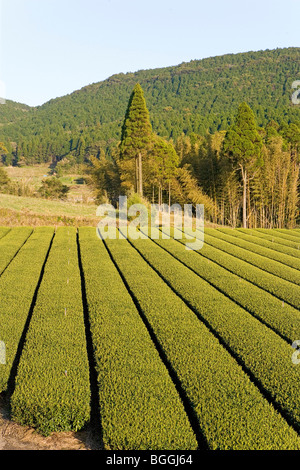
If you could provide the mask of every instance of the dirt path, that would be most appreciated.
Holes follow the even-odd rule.
[[[76,433],[72,432],[54,433],[47,437],[42,436],[35,432],[35,430],[29,427],[23,427],[13,422],[9,419],[8,408],[4,400],[0,395],[0,451],[3,450],[100,450],[101,448],[90,429]]]

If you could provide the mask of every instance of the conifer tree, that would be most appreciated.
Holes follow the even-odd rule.
[[[145,160],[151,148],[152,142],[152,127],[150,122],[149,113],[146,104],[143,91],[139,83],[137,83],[134,88],[129,101],[122,130],[120,149],[120,159],[130,165],[134,169],[135,179],[135,189],[138,194],[142,196],[143,194],[143,160]]]
[[[247,104],[244,102],[239,105],[237,116],[234,124],[227,132],[223,144],[223,151],[232,162],[235,167],[241,171],[243,188],[243,227],[247,228],[247,200],[248,184],[251,173],[261,164],[262,140],[258,131],[253,112]]]

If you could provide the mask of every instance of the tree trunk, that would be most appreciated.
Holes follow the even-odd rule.
[[[142,156],[140,152],[138,157],[139,161],[139,190],[138,192],[140,196],[143,196],[143,185],[142,168]]]
[[[243,183],[243,228],[247,228],[247,170],[242,167],[241,167]]]
[[[139,161],[138,157],[135,157],[135,163],[136,179],[136,185],[135,189],[136,193],[139,193]]]

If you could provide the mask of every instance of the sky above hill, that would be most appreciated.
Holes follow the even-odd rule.
[[[232,53],[300,46],[300,0],[153,0],[149,1],[139,0],[0,0],[0,96],[33,106],[40,105],[49,100],[72,92],[82,87],[105,79],[114,74],[175,65],[192,60]]]

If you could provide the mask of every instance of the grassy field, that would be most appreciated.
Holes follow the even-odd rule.
[[[51,169],[49,164],[41,164],[39,165],[21,167],[6,167],[5,170],[12,182],[16,182],[21,187],[26,187],[29,192],[34,192],[38,190],[41,185],[43,180],[51,175]],[[93,203],[94,198],[92,191],[87,184],[85,184],[79,168],[78,171],[73,170],[65,170],[59,178],[61,182],[69,187],[68,201],[72,203],[80,202],[87,203]]]
[[[93,226],[97,223],[96,218],[96,207],[92,190],[88,185],[83,183],[82,175],[76,172],[72,173],[65,172],[60,178],[61,182],[69,187],[69,191],[66,200],[49,200],[36,197],[36,192],[40,187],[44,179],[50,175],[50,170],[49,165],[34,165],[36,166],[18,167],[8,167],[5,169],[12,182],[17,184],[22,191],[23,196],[19,196],[7,194],[0,194],[0,226],[14,226],[27,225],[31,226],[50,225],[89,225]]]
[[[0,390],[9,401],[12,421],[36,429],[45,436],[68,431],[78,432],[88,426],[102,449],[174,449],[178,450],[191,449],[300,449],[300,367],[292,343],[300,338],[300,230],[254,230],[205,228],[204,247],[197,251],[186,250],[185,239],[131,240],[99,240],[94,227],[35,227],[0,227],[0,340],[6,345],[6,361],[0,365]]]
[[[0,194],[0,225],[5,226],[13,226],[28,225],[32,226],[47,225],[88,225],[93,226],[97,224],[96,215],[96,205],[91,203],[87,204],[68,201],[52,200],[48,200],[35,197],[16,196],[5,194]]]
[[[47,200],[39,198],[9,195],[5,194],[0,194],[0,207],[4,209],[9,209],[21,212],[25,212],[48,216],[86,217],[95,217],[96,211],[96,205],[92,204],[74,203],[69,201],[51,200]]]

